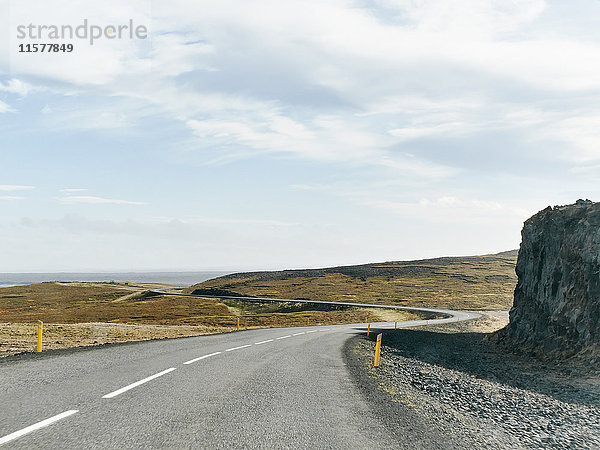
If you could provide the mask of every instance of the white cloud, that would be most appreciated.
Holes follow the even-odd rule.
[[[24,199],[24,197],[18,196],[0,196],[0,200],[12,201],[15,200],[20,200]]]
[[[13,109],[6,103],[0,100],[0,113],[4,113],[13,111]]]
[[[316,191],[327,190],[328,186],[324,185],[320,185],[300,184],[289,185],[291,189],[306,191]]]
[[[397,201],[384,198],[374,198],[364,200],[364,204],[398,214],[406,218],[410,217],[437,223],[462,223],[467,224],[497,221],[500,217],[503,221],[520,223],[531,215],[533,211],[522,207],[491,200],[481,200],[477,199],[467,200],[451,196],[446,196],[435,199],[422,199],[418,202],[404,201]]]
[[[34,186],[20,185],[0,185],[0,191],[12,191],[31,190],[36,188]]]
[[[421,30],[466,34],[487,35],[512,31],[535,20],[546,7],[546,2],[542,0],[456,0],[449,2],[442,0],[374,0],[378,4],[395,12],[403,19],[408,19]]]
[[[170,222],[186,224],[207,224],[230,225],[247,225],[258,226],[281,227],[293,226],[293,223],[284,221],[267,219],[234,218],[208,217],[184,218],[162,217],[156,218],[161,222]]]
[[[371,166],[380,166],[401,172],[406,177],[419,177],[425,179],[438,179],[447,177],[456,171],[442,165],[428,163],[414,156],[389,152],[386,148],[394,144],[394,140],[383,134],[371,130],[359,121],[330,115],[320,115],[309,121],[301,123],[276,113],[272,113],[249,115],[236,117],[236,121],[206,120],[191,120],[186,123],[207,146],[221,149],[230,146],[243,149],[234,154],[228,153],[216,155],[214,159],[207,159],[206,164],[231,161],[231,157],[246,158],[252,155],[270,153],[285,154],[300,158],[329,162],[341,162]],[[244,147],[252,151],[243,151]]]
[[[72,193],[75,192],[84,192],[89,190],[86,188],[64,188],[66,189],[61,189],[60,192]]]
[[[494,231],[518,236],[519,221],[554,196],[564,199],[595,189],[599,163],[600,41],[592,38],[598,26],[579,29],[584,17],[598,17],[600,2],[568,10],[571,15],[560,20],[578,25],[566,30],[547,18],[558,12],[556,4],[537,0],[292,0],[219,1],[175,0],[160,3],[147,0],[93,2],[24,0],[12,8],[12,25],[26,19],[43,23],[80,23],[82,16],[99,23],[121,23],[125,17],[150,25],[151,42],[100,42],[92,48],[77,41],[77,55],[17,55],[13,62],[11,79],[3,78],[1,92],[23,96],[0,102],[0,112],[12,111],[12,104],[30,106],[23,114],[44,113],[36,125],[47,133],[86,131],[86,136],[125,137],[119,146],[107,147],[107,155],[127,146],[126,132],[139,132],[146,140],[131,147],[131,153],[148,150],[148,171],[157,160],[175,165],[231,164],[232,171],[245,170],[243,159],[267,160],[299,160],[274,177],[294,185],[293,196],[317,197],[324,204],[345,204],[359,215],[381,217],[381,222],[407,219],[406,232],[425,224],[452,224],[470,238],[462,223],[495,223]],[[292,214],[276,219],[231,218],[240,212],[221,205],[205,217],[173,219],[149,226],[141,220],[106,223],[73,219],[65,228],[89,232],[144,233],[166,237],[193,236],[198,230],[275,228],[293,234],[298,219]],[[144,204],[140,202],[83,195],[87,190],[64,189],[60,202],[74,204]],[[265,199],[259,198],[265,217],[279,217]],[[478,245],[484,245],[492,233],[482,231]],[[214,237],[229,242],[227,233],[215,232]],[[440,238],[438,244],[454,245],[454,239]],[[316,207],[314,217],[331,212]],[[537,195],[534,202],[513,199]],[[239,238],[233,251],[250,240]],[[273,246],[274,254],[288,247]],[[418,254],[422,242],[413,241]],[[301,207],[312,208],[312,199]],[[311,242],[308,232],[302,242]]]
[[[146,117],[166,117],[182,122],[197,138],[190,147],[203,154],[203,161],[222,163],[272,152],[312,160],[396,167],[401,171],[448,172],[444,165],[422,159],[408,168],[403,153],[391,152],[390,147],[429,137],[468,136],[483,131],[535,125],[527,115],[511,121],[523,107],[521,98],[503,87],[514,84],[521,89],[548,89],[552,94],[600,88],[599,45],[535,28],[547,5],[543,0],[507,1],[381,0],[372,2],[394,20],[380,21],[375,7],[360,9],[355,2],[341,0],[272,2],[260,0],[251,4],[232,0],[215,3],[178,0],[168,5],[139,0],[128,3],[109,1],[111,8],[84,7],[78,2],[62,0],[63,14],[44,2],[26,2],[12,10],[14,24],[22,17],[41,22],[80,23],[82,10],[95,22],[113,23],[130,16],[138,23],[151,23],[151,42],[102,42],[57,63],[29,65],[30,59],[14,62],[16,73],[34,74],[71,98],[94,93],[111,98],[108,103],[62,108],[54,104],[47,124],[103,130],[132,128]],[[560,137],[570,145],[590,147],[593,143],[581,133],[563,132]],[[13,92],[28,93],[31,87],[17,77],[6,84]],[[313,104],[322,101],[323,95],[332,97],[322,108]],[[531,132],[541,137],[545,132],[541,126]],[[341,109],[332,99],[347,102]],[[542,115],[553,108],[539,107]],[[280,95],[297,96],[291,102]]]
[[[412,126],[390,130],[389,133],[403,141],[421,138],[423,137],[457,135],[470,134],[473,130],[473,125],[465,122],[448,122],[430,126]]]
[[[567,117],[557,121],[549,129],[547,133],[562,141],[571,144],[565,152],[564,158],[568,160],[575,161],[579,163],[589,161],[600,161],[600,114],[596,114],[590,115],[583,112],[578,115],[573,117]]]
[[[30,93],[35,88],[31,85],[21,80],[13,78],[9,80],[5,83],[0,82],[0,92],[5,92],[20,95],[18,96],[24,97]]]
[[[373,133],[356,128],[339,133],[344,122],[336,118],[318,118],[310,124],[302,124],[280,114],[272,113],[263,116],[237,117],[235,121],[207,120],[191,120],[187,123],[197,136],[204,139],[213,139],[223,144],[234,144],[246,146],[260,152],[272,152],[293,154],[300,157],[324,160],[344,160],[365,159],[370,158],[375,162],[380,159],[384,154],[380,149],[385,141]]]
[[[463,207],[484,210],[499,211],[503,209],[503,207],[499,202],[493,201],[469,200],[468,201],[451,196],[444,196],[434,200],[426,199],[419,200],[419,205],[428,207],[451,208]]]
[[[147,204],[143,202],[124,200],[116,199],[112,199],[94,196],[65,196],[57,199],[62,203],[66,203],[71,204],[75,203],[88,204],[110,204],[133,205],[143,205]]]

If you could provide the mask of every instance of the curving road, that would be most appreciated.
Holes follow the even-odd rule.
[[[410,442],[399,442],[380,422],[351,378],[345,366],[342,351],[345,341],[352,336],[365,331],[364,324],[251,330],[225,334],[61,351],[15,357],[0,361],[0,444],[8,448],[380,448],[414,448]],[[476,319],[477,314],[456,311],[425,309],[449,316],[436,323]],[[425,320],[398,322],[399,327],[424,326]],[[373,328],[393,327],[393,323],[372,324]]]

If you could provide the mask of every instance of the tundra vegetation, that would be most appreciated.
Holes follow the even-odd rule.
[[[514,271],[516,252],[507,252],[494,255],[442,258],[418,261],[381,263],[323,269],[271,272],[243,273],[218,278],[184,289],[154,284],[53,282],[0,289],[0,356],[33,350],[35,343],[36,321],[41,320],[45,323],[44,349],[51,349],[160,338],[179,337],[234,331],[239,320],[241,328],[278,327],[406,320],[416,317],[409,312],[306,304],[296,302],[280,303],[254,303],[231,299],[201,298],[155,294],[152,289],[160,288],[173,293],[192,293],[208,295],[232,295],[370,303],[462,309],[493,310],[508,309],[512,304],[512,295],[516,282]]]

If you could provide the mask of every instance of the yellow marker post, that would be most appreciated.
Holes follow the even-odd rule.
[[[240,329],[240,320],[238,317],[237,322],[237,331],[241,330]]]
[[[397,322],[394,322],[394,329],[397,329]]]
[[[43,327],[43,323],[42,321],[38,321],[37,334],[37,352],[42,352],[42,339]]]
[[[368,325],[367,332],[367,336],[371,335],[370,334],[370,322]]]
[[[376,367],[380,366],[379,365],[380,352],[382,335],[381,333],[377,335],[377,339],[376,344],[374,362],[374,366]]]
[[[306,325],[309,326],[309,318],[307,317],[306,321]]]

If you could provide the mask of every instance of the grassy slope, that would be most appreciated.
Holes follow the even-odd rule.
[[[377,312],[365,311],[359,308],[327,309],[294,303],[276,304],[245,303],[232,300],[222,301],[211,299],[155,295],[148,295],[147,291],[130,286],[89,283],[54,283],[50,282],[34,285],[0,289],[0,323],[30,323],[41,320],[47,323],[73,324],[80,323],[98,323],[160,325],[198,325],[212,327],[235,327],[239,317],[242,326],[290,326],[305,325],[308,318],[311,324],[328,324],[360,321],[369,316],[374,320],[378,318]],[[396,320],[404,320],[407,314],[396,314]]]
[[[414,306],[450,307],[460,309],[507,309],[512,306],[513,294],[517,279],[514,271],[517,255],[515,250],[492,255],[464,257],[448,257],[414,261],[391,262],[321,269],[293,270],[234,274],[207,281],[188,288],[187,292],[209,292],[214,290],[255,296],[374,303],[387,303]]]
[[[0,322],[34,322],[38,320],[55,323],[74,323],[97,322],[156,324],[167,325],[181,325],[196,324],[195,318],[204,316],[227,315],[231,313],[223,303],[214,300],[200,301],[186,297],[176,298],[165,296],[147,296],[143,290],[117,285],[90,283],[50,283],[4,288],[0,289]]]

